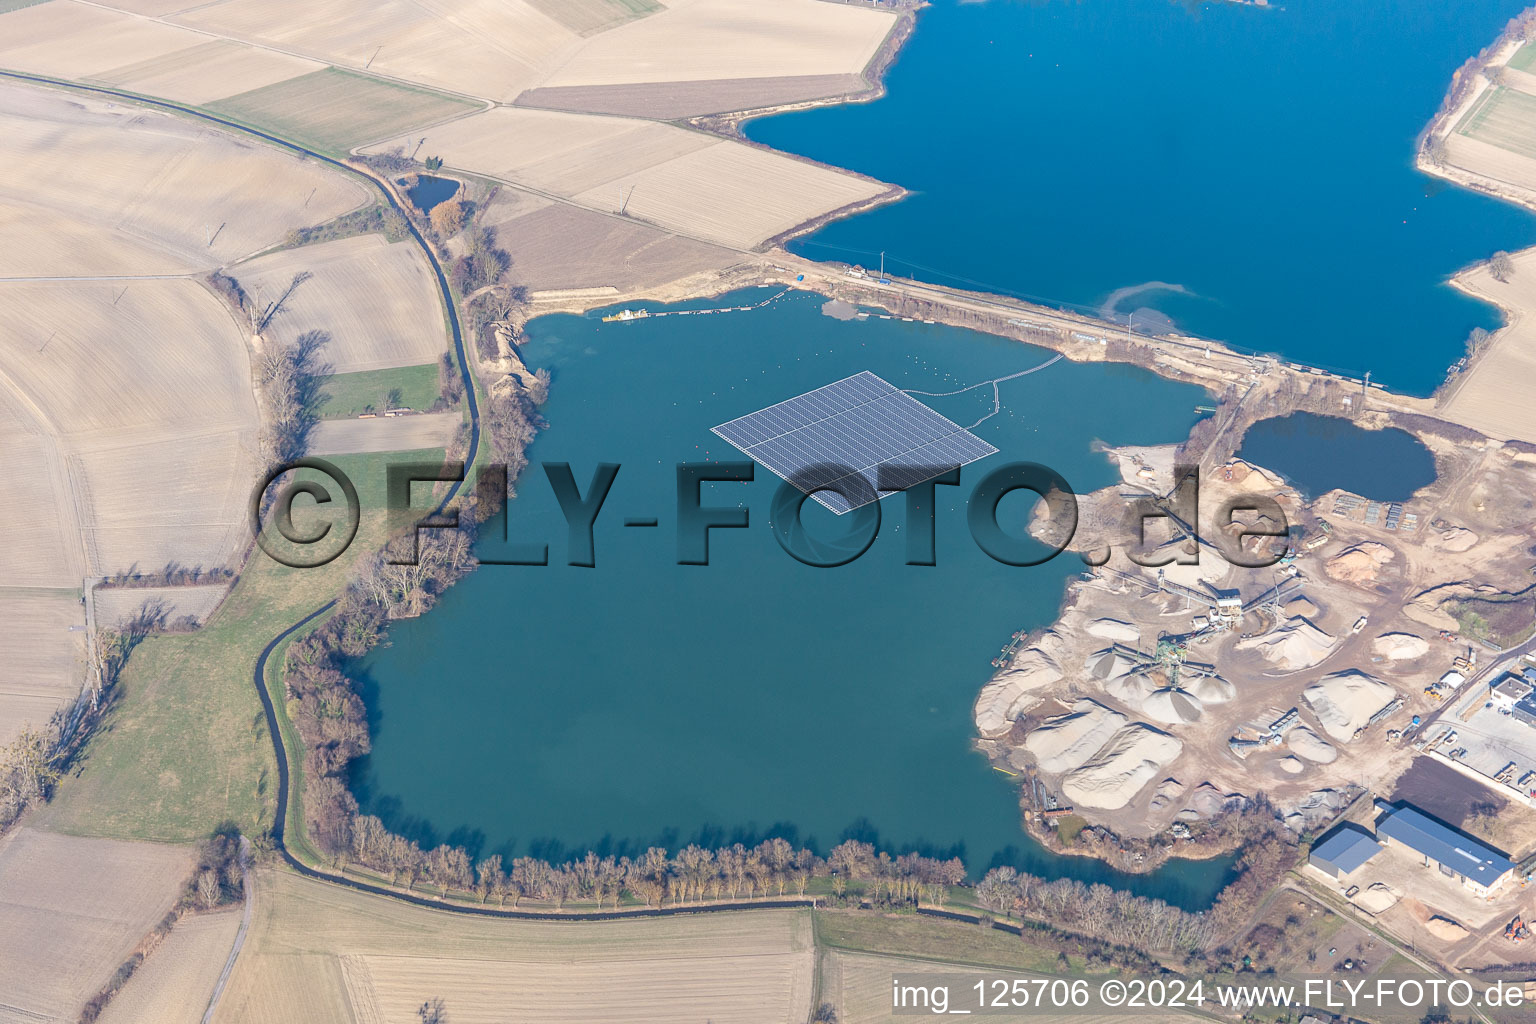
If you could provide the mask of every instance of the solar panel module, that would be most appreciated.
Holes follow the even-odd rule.
[[[992,454],[999,450],[868,370],[712,428],[713,432],[760,464],[839,515]]]

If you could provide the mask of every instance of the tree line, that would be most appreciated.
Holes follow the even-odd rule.
[[[977,885],[977,898],[990,909],[1029,922],[1143,950],[1179,952],[1192,957],[1207,950],[1242,927],[1263,898],[1297,860],[1297,845],[1262,794],[1247,808],[1222,819],[1223,830],[1242,844],[1237,877],[1222,889],[1210,910],[1193,914],[1159,900],[1140,896],[1099,883],[1089,884],[1070,879],[1044,880],[1008,867],[993,868]]]

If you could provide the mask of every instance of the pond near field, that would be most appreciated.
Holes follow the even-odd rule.
[[[614,853],[780,835],[823,852],[849,836],[892,850],[962,856],[975,875],[1004,862],[1041,874],[1104,881],[1193,907],[1207,905],[1228,876],[1229,862],[1174,862],[1150,876],[1124,876],[1091,859],[1049,855],[1023,834],[1017,785],[973,750],[972,706],[998,649],[1015,630],[1049,624],[1080,561],[1068,555],[1027,570],[999,564],[977,549],[965,522],[966,496],[987,471],[1011,460],[1036,460],[1057,469],[1078,492],[1105,486],[1116,477],[1093,441],[1159,443],[1186,437],[1205,392],[1124,365],[1061,363],[1001,386],[1003,410],[976,430],[1001,452],[962,471],[961,486],[937,488],[936,566],[906,565],[912,527],[900,496],[882,502],[879,534],[866,554],[840,569],[804,566],[781,549],[768,520],[778,480],[759,467],[753,482],[704,484],[704,506],[749,510],[748,528],[710,530],[708,566],[678,564],[677,463],[741,460],[710,427],[866,369],[903,388],[943,392],[1045,363],[1051,352],[949,326],[825,317],[821,297],[794,293],[754,312],[602,323],[596,317],[546,316],[529,324],[525,359],[554,373],[548,429],[538,437],[508,516],[512,540],[548,543],[550,566],[481,566],[425,617],[393,626],[390,643],[362,663],[375,743],[353,780],[365,809],[420,840],[466,842],[474,851],[561,858],[589,848]],[[540,462],[566,463],[584,494],[599,462],[621,465],[596,524],[593,569],[568,566],[568,531]],[[963,425],[991,410],[991,387],[923,401]],[[847,521],[807,502],[805,528],[824,540],[847,533]],[[1030,505],[1017,495],[1002,502],[1003,525],[1018,533]],[[754,289],[692,306],[748,305],[772,293]],[[482,558],[502,557],[500,537],[481,541]],[[657,527],[625,527],[626,519],[655,517]]]
[[[452,198],[460,189],[460,181],[429,175],[417,175],[415,184],[406,190],[406,196],[422,213],[430,213],[434,207]]]

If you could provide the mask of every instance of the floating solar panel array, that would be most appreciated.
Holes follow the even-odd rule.
[[[757,462],[839,515],[997,452],[994,447],[871,372],[864,372],[717,426],[712,431]]]

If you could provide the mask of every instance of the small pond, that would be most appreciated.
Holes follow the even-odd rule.
[[[1300,413],[1260,421],[1247,430],[1238,457],[1279,473],[1310,499],[1338,487],[1380,502],[1403,502],[1436,478],[1433,454],[1415,437],[1402,429],[1366,430],[1345,419],[1308,413]]]
[[[430,213],[433,208],[453,197],[460,189],[460,182],[452,179],[426,175],[418,175],[415,184],[406,190],[406,194],[411,203],[424,213]]]

